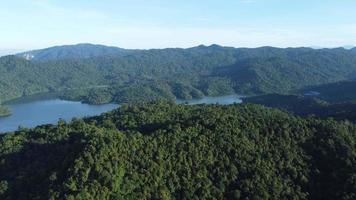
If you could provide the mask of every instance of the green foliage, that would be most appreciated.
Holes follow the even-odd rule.
[[[351,101],[355,101],[356,99],[356,92],[355,94],[356,88],[356,81],[342,81],[344,82],[339,82],[328,84],[318,86],[314,86],[306,88],[301,91],[304,93],[306,93],[310,91],[314,91],[320,93],[317,97],[326,101],[336,103]]]
[[[9,199],[346,199],[356,199],[356,126],[349,123],[341,123],[330,120],[305,119],[294,117],[283,112],[254,105],[232,105],[228,106],[206,105],[187,106],[160,102],[132,106],[124,105],[119,109],[103,115],[83,120],[74,119],[71,123],[59,122],[56,126],[48,125],[29,130],[25,130],[0,136],[0,199]]]
[[[126,51],[108,55],[103,49],[86,59],[78,59],[90,55],[91,50],[83,54],[78,51],[74,59],[60,59],[67,58],[67,53],[72,51],[69,46],[66,53],[58,53],[63,50],[54,50],[54,56],[50,56],[39,61],[27,61],[14,56],[0,57],[0,100],[7,100],[23,96],[44,92],[81,91],[81,95],[67,93],[68,98],[79,98],[79,100],[95,103],[102,103],[112,100],[122,102],[134,99],[180,98],[187,99],[198,97],[205,95],[211,96],[224,95],[233,93],[246,94],[285,93],[311,86],[352,79],[356,78],[356,55],[354,51],[340,49],[320,50],[315,50],[307,48],[294,48],[283,49],[268,47],[252,49],[239,48],[239,49],[223,47],[213,45],[208,47],[202,46],[186,49],[137,50],[126,53]],[[104,55],[101,57],[94,57],[98,55]]]
[[[9,109],[7,107],[0,105],[0,117],[5,117],[11,115],[11,113]]]
[[[0,181],[0,195],[4,194],[7,190],[8,189],[8,185],[7,181]]]
[[[228,79],[224,78],[220,78],[214,77],[215,78],[210,78],[204,79],[202,84],[205,88],[202,90],[209,96],[214,96],[229,95],[235,93],[234,89],[233,88],[233,83]]]
[[[318,98],[306,96],[288,95],[271,94],[267,95],[264,95],[245,98],[243,100],[244,103],[250,103],[263,105],[269,107],[282,109],[297,115],[306,116],[313,115],[322,118],[333,118],[339,120],[349,120],[356,123],[356,102],[343,102],[337,103],[327,102],[323,100],[317,99],[319,98],[328,99],[323,95],[317,96]],[[346,99],[343,97],[336,97],[333,99]],[[353,95],[348,95],[349,97]]]
[[[114,98],[115,102],[126,103],[151,102],[149,101],[152,101],[162,99],[174,100],[175,98],[170,87],[167,83],[158,81],[150,81],[146,82],[137,82],[133,83],[128,86],[124,87],[119,87],[115,89],[116,93]]]
[[[178,83],[172,83],[160,81],[143,81],[134,82],[126,86],[117,86],[102,88],[81,89],[69,90],[60,93],[60,98],[70,100],[76,100],[91,104],[103,104],[112,102],[123,103],[127,103],[148,102],[157,100],[162,99],[173,101],[177,98],[180,99],[185,99],[200,98],[204,95],[198,90],[190,86]]]
[[[183,83],[174,83],[176,84],[171,84],[172,92],[174,96],[176,96],[177,99],[181,99],[185,100],[196,99],[202,98],[204,95],[201,91],[189,85],[187,85]]]
[[[135,50],[128,50],[115,47],[111,47],[102,45],[84,44],[71,45],[57,46],[44,49],[31,51],[18,54],[16,55],[30,60],[45,61],[55,60],[68,59],[72,59],[87,58],[96,57],[115,54],[122,55],[128,55],[131,53],[135,52]]]

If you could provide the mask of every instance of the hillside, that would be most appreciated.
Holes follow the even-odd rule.
[[[51,60],[72,59],[78,59],[96,57],[115,54],[125,55],[129,54],[135,50],[128,50],[116,47],[111,47],[102,45],[86,44],[78,44],[76,45],[69,45],[57,46],[44,49],[30,51],[17,54],[20,57],[28,60],[47,61]]]
[[[356,126],[346,123],[338,123],[334,121],[296,118],[280,111],[251,105],[211,106],[187,106],[170,104],[163,102],[136,106],[126,106],[104,115],[83,120],[77,119],[70,123],[60,121],[57,126],[47,125],[0,136],[0,199],[7,199],[325,199],[355,199],[356,145]]]
[[[287,93],[311,86],[337,82],[356,78],[356,52],[340,48],[315,50],[308,48],[290,48],[284,49],[269,47],[265,47],[253,49],[223,47],[217,45],[201,46],[185,49],[160,49],[136,51],[128,55],[116,54],[99,57],[93,57],[85,59],[70,59],[46,61],[28,61],[14,56],[0,57],[0,100],[5,100],[37,93],[65,91],[64,98],[83,100],[92,103],[103,103],[108,101],[127,102],[133,99],[145,99],[151,96],[155,99],[160,98],[170,99],[179,98],[187,99],[199,97],[203,95],[212,96],[225,95],[233,93],[248,94]]]
[[[314,91],[319,93],[317,97],[330,102],[338,102],[355,101],[356,99],[356,92],[355,94],[356,88],[356,81],[352,80],[350,81],[345,81],[327,84],[323,85],[315,86],[308,87],[302,90],[302,93],[305,93],[309,91]]]
[[[297,115],[306,116],[313,115],[322,118],[327,118],[331,117],[338,120],[348,120],[356,123],[356,95],[354,91],[356,90],[356,81],[349,80],[351,81],[344,81],[314,86],[307,87],[299,91],[296,91],[297,95],[269,94],[243,98],[243,102],[263,105],[269,107],[281,109]]]
[[[331,102],[319,99],[319,96],[315,97],[292,95],[268,94],[269,95],[264,95],[245,98],[243,100],[244,103],[251,103],[256,104],[263,105],[268,107],[281,109],[297,115],[304,116],[308,116],[312,115],[321,118],[333,118],[337,120],[348,120],[352,122],[356,123],[356,103],[354,98],[353,101]]]

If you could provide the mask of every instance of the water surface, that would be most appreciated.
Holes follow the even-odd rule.
[[[0,118],[0,132],[6,132],[13,131],[17,130],[19,126],[27,128],[31,128],[35,127],[39,125],[48,124],[56,124],[59,119],[63,119],[69,121],[75,117],[81,117],[94,116],[114,109],[118,107],[118,104],[92,105],[84,104],[80,102],[68,101],[56,99],[49,99],[45,100],[27,101],[21,102],[11,103],[6,105],[11,111],[12,115],[8,117]]]
[[[7,106],[11,111],[12,115],[8,117],[0,118],[0,133],[18,130],[19,126],[27,128],[31,128],[45,124],[56,124],[60,118],[69,121],[76,116],[78,118],[98,115],[110,111],[120,106],[118,104],[90,105],[79,102],[56,99],[45,99],[50,97],[41,95],[40,98],[36,96],[23,98],[8,103]],[[242,102],[239,96],[235,95],[228,95],[230,96],[210,97],[204,97],[200,99],[186,100],[178,100],[175,102],[182,104],[186,103],[190,105],[201,104],[218,104],[225,105]]]
[[[177,100],[176,102],[180,104],[185,104],[185,103],[190,105],[203,104],[214,104],[227,105],[237,103],[242,103],[241,96],[235,95],[230,95],[226,96],[210,97],[204,97],[200,99],[184,100]]]

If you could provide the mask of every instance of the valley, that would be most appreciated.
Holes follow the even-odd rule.
[[[0,200],[356,200],[356,0],[312,1],[308,0],[288,1],[275,0],[173,1],[162,0],[144,1],[111,0],[107,1],[61,0],[1,1],[0,15]]]
[[[265,47],[253,49],[224,47],[216,45],[177,49],[134,50],[127,52],[121,48],[119,54],[100,47],[87,45],[57,47],[31,52],[35,55],[28,60],[27,53],[10,56],[0,57],[0,100],[6,103],[0,107],[1,114],[6,115],[11,111],[13,115],[0,118],[0,174],[0,199],[351,199],[355,198],[356,136],[356,110],[355,101],[356,55],[354,50],[337,49],[281,48]],[[73,49],[91,47],[78,55],[72,53]]]
[[[158,99],[186,99],[199,98],[203,96],[220,96],[232,94],[253,95],[272,93],[291,93],[308,87],[350,80],[356,78],[356,54],[354,50],[332,49],[290,48],[286,49],[266,47],[252,49],[224,47],[216,45],[210,46],[201,46],[185,49],[169,49],[137,50],[128,54],[112,54],[89,58],[67,59],[58,59],[51,57],[29,61],[17,56],[0,57],[0,100],[5,101],[38,93],[63,91],[63,98],[78,100],[93,104],[113,102],[118,103],[125,103],[145,99],[153,100]],[[95,88],[102,85],[109,86],[104,88]],[[70,47],[64,46],[62,51]]]

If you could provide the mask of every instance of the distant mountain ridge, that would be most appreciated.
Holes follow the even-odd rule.
[[[343,46],[343,48],[350,50],[355,48],[355,46],[351,45],[345,45],[347,46]]]
[[[15,49],[0,49],[0,57],[6,56],[9,55],[13,55],[24,51],[25,50]]]
[[[356,46],[352,45],[343,45],[345,46],[335,47],[336,48],[342,48],[348,50],[350,50],[356,48]],[[330,48],[321,46],[310,46],[310,48],[315,49],[330,49]],[[333,48],[331,48],[331,49],[335,49]]]
[[[70,45],[56,46],[43,49],[29,51],[17,54],[16,55],[23,58],[27,60],[31,60],[46,61],[52,60],[71,59],[79,59],[97,57],[109,55],[127,55],[136,50],[129,50],[121,48],[109,46],[92,44],[86,43],[81,43],[83,44]]]
[[[155,97],[189,99],[198,97],[203,95],[212,96],[226,95],[234,93],[249,95],[276,93],[286,94],[306,87],[356,79],[356,49],[348,50],[341,48],[316,50],[311,48],[277,48],[271,47],[249,48],[242,48],[224,47],[217,45],[205,46],[199,46],[185,49],[179,48],[140,50],[121,50],[111,54],[109,50],[94,54],[89,52],[82,53],[72,50],[74,59],[68,58],[67,54],[53,54],[57,56],[34,57],[31,62],[18,56],[8,56],[0,58],[0,99],[4,101],[19,97],[45,92],[54,92],[81,89],[91,89],[83,91],[74,91],[75,95],[69,94],[64,96],[96,104],[106,102],[131,102],[138,99],[146,100]],[[64,49],[78,49],[78,45],[72,46],[58,47]],[[84,45],[86,50],[94,46]],[[88,58],[91,54],[97,56]],[[96,86],[106,86],[100,89]],[[47,50],[40,50],[44,54]]]
[[[119,56],[123,56],[138,52],[147,51],[147,50],[130,49],[126,49],[118,47],[87,43],[79,43],[81,44],[67,45],[55,46],[42,49],[33,50],[20,53],[17,53],[16,56],[23,58],[27,60],[48,61],[54,60],[73,59],[81,59],[99,57],[111,55]],[[209,45],[211,46],[201,45],[185,49],[200,52],[198,51],[214,50],[223,49],[221,48],[233,50],[232,49],[238,50],[245,49],[268,49],[273,47],[246,48],[242,48],[228,47],[222,46],[215,44]],[[327,48],[316,46],[309,47],[291,48],[285,48],[288,49],[302,49],[306,50],[310,49],[321,50],[328,50],[343,49],[352,51],[356,53],[356,47],[351,45],[344,46],[335,48]],[[148,49],[159,51],[159,50],[176,49],[184,49],[182,48],[166,48],[164,49]]]

